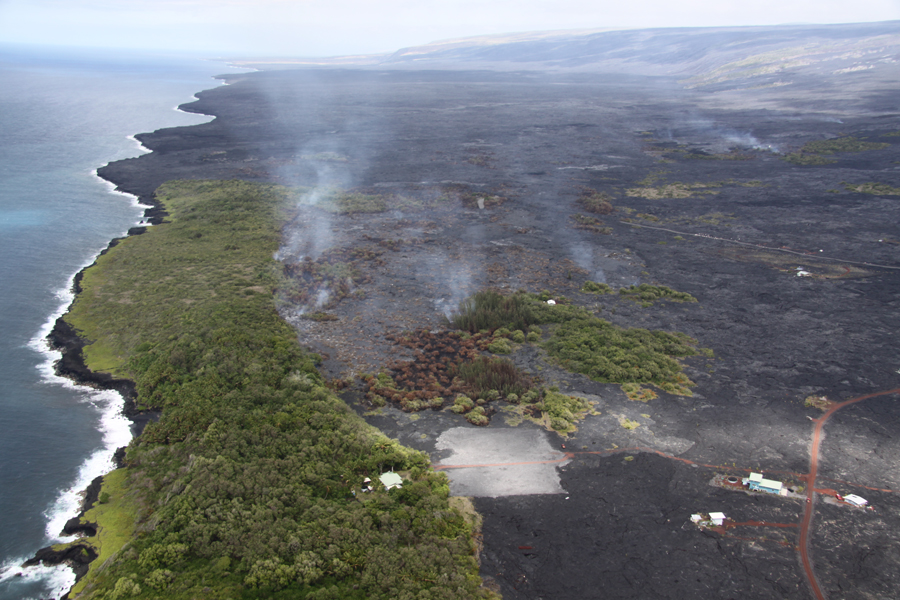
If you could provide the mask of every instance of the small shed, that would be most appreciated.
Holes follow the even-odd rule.
[[[782,491],[783,483],[775,480],[765,479],[761,473],[751,473],[749,477],[743,480],[750,490],[759,491],[775,494],[780,494]]]
[[[402,487],[403,482],[401,476],[396,473],[392,471],[382,474],[379,479],[388,491],[393,488],[398,488]]]
[[[691,521],[694,523],[698,523],[702,521],[703,519],[702,515],[698,514],[692,514],[691,517]]]
[[[858,507],[864,507],[868,504],[867,500],[857,495],[854,494],[850,494],[843,497],[844,501]]]
[[[718,512],[712,512],[708,515],[715,526],[722,526],[727,517],[724,513]]]

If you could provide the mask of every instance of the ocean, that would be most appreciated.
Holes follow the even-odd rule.
[[[44,338],[71,301],[72,276],[92,261],[112,238],[121,236],[140,221],[143,210],[134,197],[119,193],[95,174],[103,164],[147,152],[132,136],[137,133],[206,122],[210,117],[180,112],[176,106],[191,101],[194,93],[220,85],[213,75],[235,71],[222,62],[168,55],[61,48],[0,46],[0,307],[0,516],[0,599],[58,598],[74,583],[74,576],[68,567],[22,569],[21,564],[42,547],[65,540],[58,535],[65,522],[77,513],[81,492],[93,478],[109,470],[113,451],[131,440],[128,422],[121,414],[122,399],[117,393],[77,387],[53,374],[52,362],[59,356],[49,350]]]

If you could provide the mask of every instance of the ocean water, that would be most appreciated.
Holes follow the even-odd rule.
[[[72,299],[70,288],[74,274],[90,263],[108,242],[139,222],[143,211],[132,196],[113,192],[112,186],[96,176],[96,169],[111,161],[136,156],[146,152],[131,135],[164,127],[193,125],[210,118],[176,111],[179,104],[190,101],[196,92],[220,85],[212,76],[235,71],[223,63],[193,58],[119,52],[0,46],[0,319],[0,533],[0,599],[59,598],[75,580],[67,567],[22,569],[20,564],[42,547],[64,540],[59,535],[63,524],[78,511],[80,491],[95,477],[110,469],[112,452],[130,440],[128,423],[121,414],[122,399],[117,393],[77,387],[53,374],[52,362],[59,356],[48,350],[44,337]]]

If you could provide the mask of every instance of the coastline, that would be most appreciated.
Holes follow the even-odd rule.
[[[144,209],[140,224],[130,227],[124,236],[112,238],[94,258],[73,275],[67,291],[72,296],[47,333],[38,337],[51,351],[60,353],[60,357],[52,362],[53,374],[67,380],[76,386],[117,393],[122,399],[121,409],[117,411],[128,420],[132,441],[140,436],[147,424],[159,420],[160,410],[139,410],[136,405],[136,385],[134,381],[92,371],[84,361],[83,348],[90,342],[64,319],[82,290],[81,285],[85,272],[97,263],[98,259],[126,238],[145,233],[148,227],[162,222],[167,214],[152,194],[135,194],[121,189],[115,182],[102,173],[115,163],[133,160],[152,153],[135,135],[128,136],[140,146],[141,154],[135,157],[110,162],[94,170],[94,175],[108,185],[110,193],[129,197],[136,206]],[[92,547],[77,542],[76,538],[70,541],[63,541],[65,548],[55,549],[53,544],[38,549],[31,558],[22,563],[21,567],[34,567],[42,565],[46,567],[65,565],[71,569],[75,578],[61,599],[66,599],[73,586],[88,572],[90,563],[99,556]],[[88,486],[77,493],[82,497],[77,514],[67,519],[61,531],[52,535],[65,537],[96,534],[96,523],[82,522],[82,518],[98,499],[104,477],[111,471],[93,477]],[[112,453],[113,470],[123,467],[126,446],[119,446]],[[206,114],[196,111],[184,111],[178,106],[177,110],[192,114]]]

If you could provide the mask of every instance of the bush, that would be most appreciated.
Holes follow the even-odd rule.
[[[571,422],[559,417],[551,417],[550,422],[550,426],[554,429],[558,431],[567,431],[571,426]]]
[[[542,334],[538,332],[530,331],[527,335],[527,342],[537,343],[542,340]]]
[[[467,396],[463,395],[456,396],[452,410],[458,414],[460,414],[470,410],[475,406],[475,402]]]
[[[597,214],[611,214],[615,209],[611,203],[611,197],[604,193],[591,189],[586,189],[577,202],[587,211]]]
[[[524,295],[518,294],[510,296],[504,296],[492,290],[487,290],[478,293],[461,303],[457,313],[451,320],[452,325],[456,328],[474,333],[485,330],[492,331],[501,327],[506,327],[513,330],[525,328],[533,322],[529,300]]]
[[[511,393],[523,394],[532,384],[531,378],[520,372],[510,360],[498,358],[488,358],[482,356],[471,362],[459,365],[455,374],[459,376],[472,394],[481,397],[486,397],[490,391],[495,390],[502,396],[507,396]]]
[[[698,354],[692,344],[693,340],[686,335],[641,329],[621,329],[604,320],[592,317],[563,322],[544,345],[549,354],[558,360],[563,367],[604,383],[652,383],[656,385],[671,384],[676,387],[674,393],[685,393],[693,383],[683,375],[681,366],[676,358]]]
[[[605,283],[600,283],[591,281],[587,281],[582,285],[581,291],[586,293],[607,294],[611,294],[613,291],[609,285]]]
[[[489,418],[485,414],[484,407],[475,407],[466,417],[469,422],[475,425],[482,426],[489,424]]]
[[[521,330],[517,330],[511,333],[510,339],[516,343],[521,343],[525,342],[526,338],[525,333]]]
[[[488,345],[488,351],[497,354],[509,354],[513,351],[508,340],[504,338],[496,338],[492,343]]]
[[[656,286],[644,283],[637,286],[632,285],[626,288],[620,288],[618,292],[620,295],[633,297],[642,301],[651,303],[657,300],[664,299],[675,302],[697,302],[697,299],[688,293],[676,291],[666,286]]]

